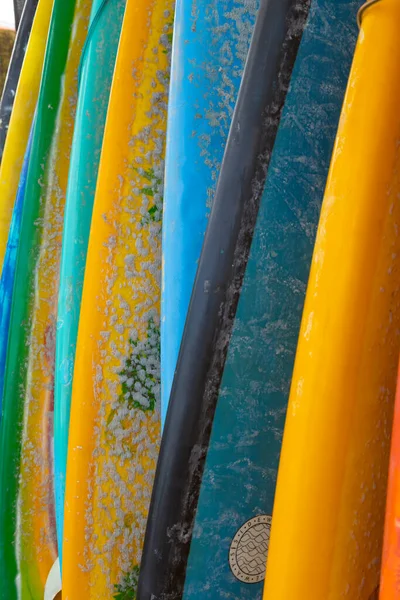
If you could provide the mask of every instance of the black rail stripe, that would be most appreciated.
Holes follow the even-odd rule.
[[[267,172],[294,64],[309,10],[310,0],[262,0],[260,6],[229,135],[189,309],[174,380],[157,469],[144,546],[137,596],[137,600],[178,600],[182,598],[193,527],[214,415],[229,342]]]

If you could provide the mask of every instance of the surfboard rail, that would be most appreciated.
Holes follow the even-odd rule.
[[[138,600],[149,600],[153,597],[182,598],[185,574],[199,490],[227,347],[250,247],[260,199],[291,75],[308,12],[309,2],[293,2],[289,0],[264,0],[260,6],[230,131],[190,304],[170,400],[158,464],[147,528],[137,596]]]

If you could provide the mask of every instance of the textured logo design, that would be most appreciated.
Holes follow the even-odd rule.
[[[249,520],[241,526],[234,537],[231,544],[229,552],[229,562],[232,572],[237,579],[246,583],[256,583],[260,582],[264,579],[265,575],[266,562],[269,544],[271,523],[272,519],[269,515],[259,515]]]

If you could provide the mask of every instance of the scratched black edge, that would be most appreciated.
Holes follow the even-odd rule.
[[[179,600],[183,595],[187,564],[203,473],[220,386],[233,325],[268,167],[299,46],[308,15],[311,0],[261,0],[253,36],[233,117],[192,295],[180,350],[157,467],[146,532],[136,600]]]
[[[19,24],[10,61],[6,79],[0,102],[0,163],[2,158],[9,124],[16,91],[25,53],[29,38],[38,2],[38,0],[26,0]]]

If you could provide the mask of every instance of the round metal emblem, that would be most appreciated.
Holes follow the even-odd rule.
[[[259,515],[249,520],[241,526],[235,535],[232,541],[229,552],[229,562],[232,572],[237,579],[243,582],[251,584],[260,582],[264,580],[267,556],[268,551],[272,518],[267,515]]]

